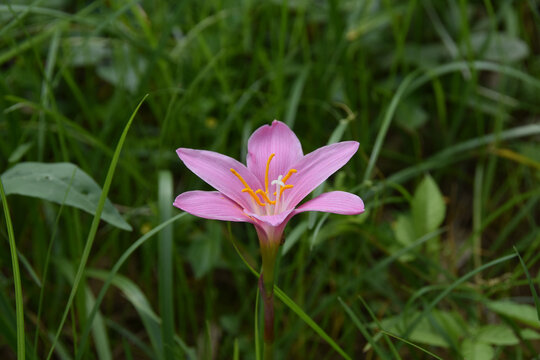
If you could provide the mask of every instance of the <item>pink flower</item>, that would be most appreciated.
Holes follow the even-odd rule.
[[[298,137],[284,123],[274,120],[270,126],[265,125],[256,130],[251,136],[248,142],[247,166],[227,156],[210,151],[179,148],[176,153],[188,168],[218,191],[189,191],[181,194],[174,200],[174,206],[196,216],[209,219],[252,223],[256,228],[261,244],[273,247],[281,241],[283,230],[289,220],[296,214],[307,211],[318,211],[349,215],[359,214],[364,211],[363,201],[356,195],[347,192],[335,191],[324,193],[300,205],[301,201],[332,174],[345,165],[358,149],[358,142],[348,141],[337,143],[322,147],[304,156]]]

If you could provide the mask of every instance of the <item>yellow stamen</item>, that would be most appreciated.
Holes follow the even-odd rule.
[[[267,205],[263,203],[262,203],[258,197],[255,193],[250,187],[247,183],[237,171],[232,168],[229,170],[242,182],[245,187],[242,191],[243,192],[248,192],[251,197],[256,201],[258,205],[263,206]]]
[[[230,170],[243,184],[247,189],[250,189],[250,187],[237,171],[232,168]]]
[[[281,186],[280,193],[278,199],[280,199],[284,191],[285,190],[291,188],[293,188],[293,185],[286,185],[282,187]]]
[[[286,182],[292,174],[297,172],[297,170],[295,169],[290,169],[286,175],[282,179],[283,182]]]
[[[265,206],[268,204],[275,205],[279,200],[283,194],[284,190],[288,189],[293,188],[293,185],[288,185],[286,184],[282,186],[276,185],[279,190],[279,194],[278,196],[277,191],[273,193],[275,200],[271,200],[269,197],[268,186],[269,188],[269,169],[271,161],[275,155],[273,152],[269,157],[267,161],[265,172],[265,191],[258,189],[255,191],[251,188],[238,172],[231,167],[230,170],[242,183],[246,187],[241,191],[248,193],[259,206]],[[295,169],[290,169],[284,177],[280,177],[272,183],[282,184],[286,182],[290,177],[290,176],[298,171]],[[258,195],[260,195],[264,202],[262,202]]]
[[[256,192],[256,194],[260,194],[267,203],[274,205],[275,203],[275,201],[270,200],[267,194],[260,189],[259,188]]]
[[[268,194],[268,181],[269,169],[270,163],[272,159],[275,155],[273,152],[269,157],[267,161],[265,175],[265,193]]]
[[[254,191],[250,188],[246,188],[241,191],[243,192],[248,192],[257,203],[257,204],[261,206],[265,206],[266,204],[261,202],[260,200]],[[260,191],[259,189],[257,192]]]

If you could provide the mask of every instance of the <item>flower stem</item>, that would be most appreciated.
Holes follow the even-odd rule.
[[[262,271],[259,278],[259,287],[263,302],[264,316],[264,360],[274,360],[274,284],[276,261],[279,251],[281,233],[271,231],[269,237],[267,232],[262,229],[257,228],[257,232],[259,237],[260,248],[262,260]]]
[[[274,350],[274,313],[273,280],[265,281],[263,274],[262,272],[259,279],[259,286],[263,301],[264,315],[264,360],[274,360],[273,348]],[[270,285],[271,291],[267,291]]]

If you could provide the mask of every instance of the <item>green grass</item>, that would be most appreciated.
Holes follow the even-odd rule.
[[[46,201],[47,173],[36,174],[33,184],[45,194],[34,198],[6,188],[0,225],[4,251],[0,252],[0,358],[59,359],[243,359],[260,358],[262,329],[255,272],[261,267],[256,235],[252,225],[199,219],[171,207],[175,196],[183,191],[210,188],[181,164],[174,151],[179,147],[214,150],[245,161],[247,137],[258,127],[279,118],[294,129],[307,153],[332,141],[359,140],[360,148],[349,164],[325,183],[324,190],[352,191],[364,199],[367,212],[357,216],[300,214],[287,225],[276,290],[276,358],[533,359],[540,352],[539,255],[540,113],[540,27],[534,1],[468,1],[464,0],[278,1],[111,1],[19,0],[0,4],[0,174],[25,162],[73,163],[104,189],[94,201],[94,215],[65,203],[69,191],[85,192],[74,173],[53,201]],[[108,198],[134,230],[126,231],[99,219]]]

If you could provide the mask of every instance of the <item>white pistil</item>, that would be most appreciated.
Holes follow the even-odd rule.
[[[271,184],[276,186],[276,193],[275,197],[276,205],[278,205],[281,188],[285,186],[285,183],[282,181],[283,175],[279,175],[277,179],[272,181]]]

